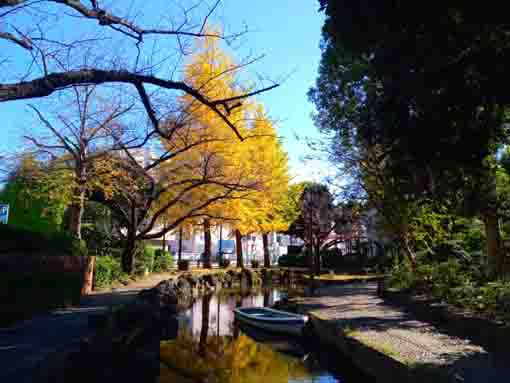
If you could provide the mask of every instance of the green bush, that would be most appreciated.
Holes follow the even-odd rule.
[[[0,242],[0,252],[21,252],[26,253],[41,252],[58,255],[75,254],[76,246],[75,240],[69,233],[63,232],[47,232],[47,233],[18,228],[13,226],[0,224],[0,238],[3,238]]]
[[[257,260],[252,260],[251,263],[251,267],[254,268],[259,268],[260,266],[260,262]]]
[[[393,266],[390,276],[390,286],[403,290],[410,290],[415,292],[426,293],[432,296],[458,306],[484,312],[498,312],[510,315],[510,282],[501,281],[488,283],[483,279],[478,279],[477,274],[471,273],[470,269],[454,258],[447,261],[435,264],[419,264],[413,273],[408,261],[396,262]]]
[[[407,259],[401,262],[399,262],[397,258],[395,258],[390,274],[389,282],[392,287],[402,290],[408,290],[413,288],[416,286],[417,278],[416,274],[412,270],[410,263]]]
[[[303,252],[304,247],[302,246],[291,245],[287,246],[287,254],[289,255],[293,255],[297,256],[302,254]]]
[[[452,292],[451,290],[459,287],[463,287],[469,280],[467,273],[461,266],[457,260],[451,260],[438,264],[437,267],[432,267],[432,293],[439,298],[447,299],[452,297]]]
[[[94,225],[84,224],[82,230],[82,236],[86,243],[90,255],[100,256],[104,256],[113,255],[114,251],[118,248],[119,244],[117,240],[116,240],[107,232]]]
[[[87,256],[88,254],[88,250],[86,242],[83,240],[78,239],[74,238],[72,242],[72,255],[77,256]]]
[[[278,262],[279,266],[286,267],[308,267],[309,265],[308,256],[306,256],[302,254],[286,254],[288,255],[283,255],[279,257]]]
[[[171,270],[173,267],[173,263],[174,261],[172,253],[169,252],[161,249],[156,249],[154,255],[154,263],[152,271],[155,272],[165,272]]]
[[[96,258],[96,263],[94,275],[94,287],[104,287],[109,286],[112,282],[116,281],[120,281],[126,278],[126,275],[122,271],[121,264],[120,260],[112,256],[101,256]]]
[[[153,269],[154,265],[155,250],[153,247],[147,246],[142,242],[136,245],[135,256],[135,274],[142,275],[146,272],[151,273]]]
[[[182,271],[186,271],[189,270],[190,264],[188,260],[182,260],[178,262],[178,270]]]
[[[454,294],[452,292],[450,301],[456,304],[473,310],[487,312],[500,312],[506,314],[510,314],[510,282],[505,282],[499,281],[497,282],[492,282],[477,286],[473,284],[467,284],[454,290]]]
[[[337,269],[341,269],[345,268],[352,269],[357,269],[361,270],[367,264],[367,259],[358,253],[354,253],[342,254],[340,250],[336,249],[329,249],[321,251],[321,256],[322,266],[326,268]]]

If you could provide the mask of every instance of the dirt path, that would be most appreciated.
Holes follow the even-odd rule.
[[[172,274],[157,274],[125,286],[109,291],[103,291],[95,292],[83,299],[79,307],[68,308],[37,316],[18,325],[7,329],[0,329],[0,382],[5,383],[16,382],[38,382],[37,378],[34,374],[35,368],[56,353],[71,350],[78,346],[81,338],[89,334],[88,318],[91,314],[103,312],[113,306],[121,305],[132,301],[140,290],[154,286],[162,280],[167,279]]]
[[[312,297],[296,298],[301,311],[308,312],[319,326],[325,328],[329,337],[350,338],[368,348],[387,356],[386,363],[381,363],[381,370],[379,373],[376,366],[367,366],[367,360],[355,361],[367,368],[374,367],[372,373],[384,374],[384,369],[388,370],[388,361],[395,360],[396,364],[413,369],[434,370],[448,376],[446,381],[459,382],[509,382],[510,368],[480,346],[469,341],[444,334],[439,329],[428,323],[420,321],[401,309],[387,304],[376,294],[376,283],[362,283],[342,286],[331,286],[317,289]]]

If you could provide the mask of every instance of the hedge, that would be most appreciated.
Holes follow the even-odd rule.
[[[82,247],[77,242],[68,232],[61,232],[47,233],[31,231],[15,227],[8,225],[0,224],[0,252],[25,252],[43,252],[47,254],[63,255],[70,254],[75,254],[76,250]]]
[[[173,264],[174,260],[172,253],[169,252],[161,249],[157,249],[154,254],[153,272],[163,272],[171,270],[173,268]]]
[[[286,254],[288,255],[283,255],[279,257],[278,262],[279,266],[288,267],[308,267],[309,265],[309,261],[307,256],[299,254],[300,255],[292,254]]]
[[[123,280],[128,278],[127,274],[122,272],[121,263],[119,258],[112,256],[96,256],[96,262],[94,274],[94,287],[104,287],[109,286],[112,282],[117,281]]]

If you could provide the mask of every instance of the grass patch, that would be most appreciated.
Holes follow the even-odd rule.
[[[2,304],[2,308],[0,318],[0,327],[5,327],[10,326],[21,320],[28,319],[35,314],[79,304],[82,281],[82,277],[81,273],[66,272],[34,272],[16,273],[0,272],[0,297]]]

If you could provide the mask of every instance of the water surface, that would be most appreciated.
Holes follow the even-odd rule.
[[[160,351],[161,365],[160,382],[255,383],[300,383],[309,382],[332,383],[361,383],[367,381],[345,358],[315,345],[305,344],[302,339],[272,334],[247,326],[235,323],[233,311],[234,307],[251,306],[270,306],[284,294],[293,294],[273,289],[242,294],[238,291],[222,291],[216,294],[205,296],[195,302],[193,306],[179,316],[177,336],[173,339],[162,341]]]

